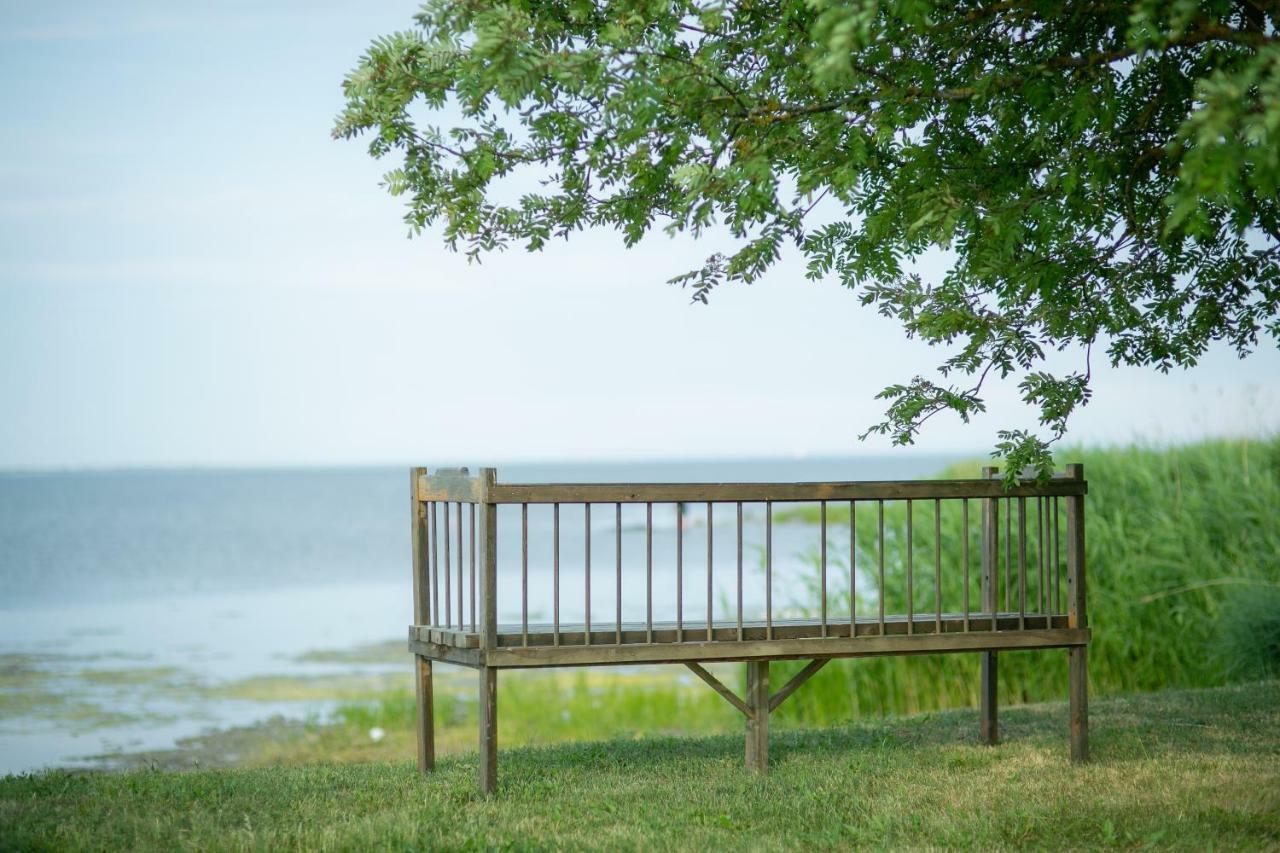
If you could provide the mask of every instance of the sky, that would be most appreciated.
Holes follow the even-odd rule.
[[[761,284],[720,290],[706,307],[664,282],[727,245],[718,240],[652,238],[628,251],[614,232],[590,232],[531,255],[519,249],[472,265],[444,249],[435,232],[408,240],[400,205],[377,185],[388,164],[371,160],[361,142],[334,142],[328,134],[341,103],[340,81],[373,37],[410,26],[414,2],[35,3],[0,0],[0,115],[0,469],[110,468],[136,466],[395,465],[501,461],[804,456],[887,452],[886,439],[857,440],[882,411],[878,389],[931,371],[943,354],[915,342],[833,282],[806,282],[798,256],[788,255]],[[1280,352],[1267,347],[1245,362],[1217,349],[1193,371],[1170,374],[1095,366],[1095,399],[1073,423],[1069,443],[1178,442],[1213,435],[1272,433],[1280,426]],[[936,417],[913,451],[925,454],[985,453],[999,429],[1035,424],[1009,384],[990,388],[988,413],[968,424]]]

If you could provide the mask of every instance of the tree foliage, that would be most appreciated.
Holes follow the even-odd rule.
[[[1272,0],[1142,0],[1066,3],[1025,0],[937,3],[926,0],[602,0],[440,0],[422,8],[414,28],[376,40],[343,84],[347,103],[333,131],[340,138],[367,134],[373,156],[400,155],[385,185],[407,201],[407,221],[415,231],[439,222],[448,245],[474,256],[517,243],[533,249],[591,226],[619,229],[629,246],[655,228],[698,234],[715,225],[732,234],[732,246],[673,279],[704,303],[721,284],[756,281],[792,245],[805,256],[811,278],[833,277],[918,338],[946,348],[938,373],[885,388],[886,418],[869,429],[910,444],[929,417],[948,410],[966,420],[984,409],[983,384],[992,378],[1017,382],[1022,398],[1039,414],[1040,430],[1002,430],[997,448],[1011,471],[1048,465],[1048,448],[1090,396],[1090,359],[1167,369],[1194,365],[1212,342],[1225,341],[1241,355],[1280,339],[1280,4]],[[1073,354],[1075,369],[1049,371],[1044,357],[1055,349]],[[944,274],[925,277],[920,262],[927,253],[942,253]]]

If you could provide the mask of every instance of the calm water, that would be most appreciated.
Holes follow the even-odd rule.
[[[411,619],[406,469],[359,470],[151,471],[0,475],[0,772],[83,763],[89,755],[165,747],[207,728],[248,723],[275,714],[297,717],[328,711],[326,700],[268,701],[210,698],[208,690],[260,676],[309,677],[334,673],[336,664],[299,662],[298,655],[320,649],[341,649],[400,638]],[[731,481],[885,479],[930,476],[950,459],[892,456],[882,458],[503,467],[501,481]],[[690,619],[706,612],[707,542],[705,507],[687,508],[682,524],[674,506],[655,506],[653,591],[656,618],[675,607],[675,532],[683,526],[683,606]],[[561,522],[561,620],[582,619],[585,528],[581,505],[564,507]],[[736,596],[736,528],[733,507],[721,507],[713,518],[712,604],[717,618],[731,618]],[[614,513],[601,509],[592,518],[592,612],[596,622],[612,617],[616,595]],[[530,510],[530,620],[551,618],[551,509],[541,506]],[[623,619],[644,618],[644,508],[627,507],[623,519]],[[511,509],[499,516],[499,619],[518,622],[521,617],[518,510]],[[775,601],[786,606],[788,583],[817,544],[813,528],[792,524],[774,528]],[[760,610],[763,590],[757,572],[763,524],[758,508],[746,507],[744,615]],[[356,668],[365,673],[380,671],[372,664]],[[451,602],[456,607],[456,563]]]

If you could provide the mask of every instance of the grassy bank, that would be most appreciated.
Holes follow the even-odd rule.
[[[1209,690],[1114,697],[1093,703],[1093,763],[1072,767],[1066,759],[1066,715],[1062,703],[1012,708],[1003,717],[1005,742],[995,749],[977,746],[975,713],[956,711],[776,734],[772,742],[773,771],[766,781],[743,773],[741,736],[615,741],[502,751],[502,792],[488,801],[475,795],[473,758],[449,758],[425,781],[405,762],[165,773],[66,774],[0,779],[0,848],[131,849],[594,847],[661,849],[841,847],[1154,846],[1184,848],[1273,847],[1280,843],[1280,683],[1266,682]]]
[[[1280,676],[1280,440],[1210,442],[1169,449],[1129,448],[1064,452],[1063,459],[1084,461],[1090,482],[1087,516],[1090,618],[1096,634],[1090,653],[1091,688],[1095,695],[1176,687],[1207,687],[1241,680]],[[624,672],[600,670],[504,674],[500,680],[500,737],[505,744],[551,744],[565,741],[738,731],[738,713],[681,667]],[[883,658],[832,662],[777,711],[777,729],[824,726],[859,719],[977,705],[979,680],[977,655]],[[406,662],[402,686],[342,703],[334,725],[314,725],[262,738],[260,748],[246,753],[236,740],[237,762],[298,763],[319,760],[380,760],[411,755],[414,704],[405,652],[398,645],[381,653]],[[1060,651],[1010,653],[1000,657],[1001,705],[1058,700],[1066,695],[1066,655]],[[438,745],[444,754],[475,749],[475,682],[471,672],[450,676],[442,672],[436,695]],[[889,608],[899,607],[905,566],[900,542],[892,540],[885,564]],[[161,756],[163,766],[185,766],[218,750],[194,750],[191,756]],[[944,544],[957,541],[961,520],[953,513],[944,518]],[[918,524],[918,553],[931,554],[931,524]],[[801,663],[772,666],[775,691]],[[742,666],[721,667],[721,678],[741,688]],[[829,507],[832,530],[849,521],[840,504]],[[788,508],[792,520],[816,520],[816,508]],[[932,608],[930,584],[920,584],[919,610]],[[944,476],[975,476],[979,462],[944,472]],[[840,612],[848,603],[833,583],[832,612]],[[946,574],[948,600],[955,600],[955,572]],[[860,530],[874,531],[874,518],[859,518]],[[368,734],[376,726],[387,734],[377,743]],[[875,555],[863,549],[858,560],[870,565]],[[901,518],[888,518],[888,529],[901,528]],[[959,553],[943,555],[955,566]]]

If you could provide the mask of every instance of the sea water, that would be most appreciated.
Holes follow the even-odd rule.
[[[264,676],[302,677],[344,671],[379,672],[399,664],[342,665],[304,659],[307,652],[345,649],[402,638],[412,615],[409,543],[408,468],[311,470],[177,470],[0,474],[0,773],[99,763],[102,754],[162,748],[207,729],[251,723],[275,715],[295,718],[326,713],[334,703],[324,699],[270,701],[223,698],[216,688]],[[652,574],[647,569],[648,540],[644,506],[624,506],[621,529],[623,620],[642,621],[651,595],[656,619],[675,613],[677,538],[681,547],[680,598],[685,620],[705,620],[709,568],[713,619],[736,619],[737,537],[736,506],[717,505],[708,526],[705,505],[656,504],[652,524]],[[864,458],[506,466],[498,476],[505,482],[717,482],[903,479],[930,476],[951,459],[902,455]],[[499,622],[549,622],[555,613],[553,508],[529,508],[529,597],[521,595],[520,512],[512,506],[499,512]],[[780,523],[773,529],[773,599],[777,614],[791,607],[819,544],[812,524]],[[559,558],[562,623],[579,622],[585,617],[586,522],[582,504],[561,507]],[[592,624],[612,623],[617,605],[617,516],[613,506],[596,506],[591,519]],[[744,506],[744,619],[763,616],[763,507]],[[469,551],[463,562],[463,621],[471,623]],[[456,540],[451,556],[450,619],[458,617]],[[832,531],[832,580],[849,576],[839,555],[839,531]],[[470,515],[463,515],[463,536],[470,545]]]

